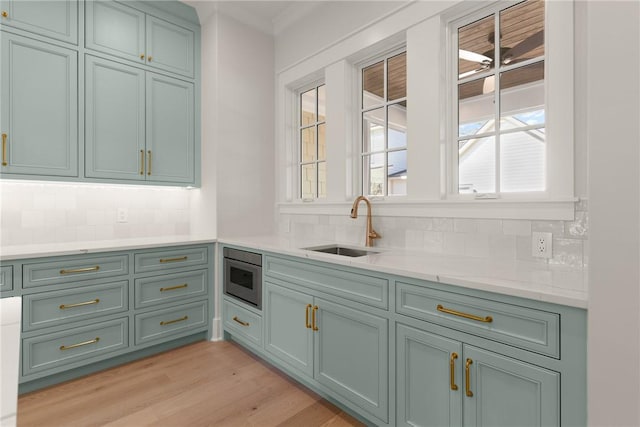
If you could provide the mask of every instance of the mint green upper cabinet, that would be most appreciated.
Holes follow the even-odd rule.
[[[85,5],[86,11],[86,38],[85,43],[86,47],[141,63],[145,63],[145,14],[133,8],[111,1],[87,1]]]
[[[192,77],[194,73],[194,32],[192,31],[151,16],[147,16],[146,26],[147,60],[149,65],[168,71]]]
[[[78,5],[77,0],[62,0],[36,1],[14,0],[0,0],[0,9],[2,10],[1,25],[15,28],[70,43],[77,44],[78,38]]]
[[[194,130],[195,126],[194,107],[194,84],[180,80],[151,73],[147,73],[147,97],[146,120],[147,180],[162,182],[190,183],[194,181]]]
[[[30,39],[2,32],[0,33],[2,62],[1,67],[2,81],[0,90],[1,114],[0,131],[3,135],[2,164],[0,171],[10,174],[43,175],[64,176],[70,177],[78,175],[78,133],[77,52]]]
[[[85,130],[86,138],[86,177],[138,180],[144,180],[146,159],[145,146],[145,72],[137,68],[86,55],[86,106]]]

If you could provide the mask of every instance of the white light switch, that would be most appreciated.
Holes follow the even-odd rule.
[[[127,223],[128,221],[128,209],[126,208],[118,208],[117,211],[117,222],[120,223]]]

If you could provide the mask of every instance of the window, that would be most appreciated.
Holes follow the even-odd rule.
[[[327,176],[326,171],[326,133],[325,110],[326,100],[324,83],[320,85],[314,85],[312,89],[301,92],[299,96],[299,148],[300,198],[306,200],[326,197]]]
[[[545,5],[544,0],[528,0],[509,7],[500,2],[491,10],[486,9],[472,17],[454,23],[452,29],[457,65],[455,73],[457,103],[454,107],[454,145],[451,149],[453,174],[452,193],[496,194],[547,192],[547,143],[545,131]]]
[[[362,168],[363,174],[363,194],[382,196],[391,195],[407,195],[407,103],[406,52],[396,53],[385,56],[385,57],[370,65],[363,67],[361,73]]]

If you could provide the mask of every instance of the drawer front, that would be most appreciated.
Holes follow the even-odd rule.
[[[262,346],[262,317],[240,306],[225,300],[223,306],[224,328],[228,331],[249,341],[258,346]]]
[[[135,318],[135,337],[136,345],[158,340],[166,340],[176,338],[182,335],[187,335],[200,329],[205,329],[207,325],[207,300],[195,303],[182,305],[174,308],[155,311],[138,315]]]
[[[138,253],[135,254],[135,272],[139,273],[164,270],[168,269],[200,265],[205,265],[208,260],[208,252],[207,247],[198,247],[196,248],[174,248],[170,250],[154,252]]]
[[[0,292],[5,291],[9,291],[13,290],[13,266],[2,266],[0,269]]]
[[[121,318],[88,326],[76,328],[66,331],[23,339],[22,350],[22,365],[23,375],[26,375],[71,364],[78,366],[109,357],[111,353],[128,347],[128,318]]]
[[[108,277],[128,274],[128,255],[114,255],[112,256],[88,257],[80,257],[63,260],[48,262],[25,264],[23,268],[23,287],[27,288],[41,286]]]
[[[560,358],[560,318],[559,314],[453,293],[405,283],[396,282],[396,309],[397,313],[440,324],[473,334],[556,358]]]
[[[135,279],[135,304],[136,308],[144,307],[170,301],[178,300],[201,295],[206,295],[207,291],[207,269],[190,272],[178,273],[139,279]]]
[[[292,283],[305,286],[326,293],[381,308],[388,309],[388,280],[373,276],[340,270],[335,267],[325,267],[299,261],[293,261],[271,257],[266,257],[266,275]]]
[[[27,331],[43,327],[48,327],[73,321],[77,321],[120,312],[128,311],[128,280],[80,288],[27,295],[23,296],[23,329]]]

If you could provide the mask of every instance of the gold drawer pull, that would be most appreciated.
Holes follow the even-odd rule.
[[[467,358],[465,366],[465,388],[466,396],[469,397],[473,397],[473,393],[470,388],[470,366],[473,362],[471,358]]]
[[[162,292],[180,289],[189,287],[188,286],[187,282],[183,284],[169,287],[164,287],[160,288],[160,292]]]
[[[149,62],[151,62],[153,58],[152,56],[149,56],[148,59]]]
[[[67,270],[63,269],[59,271],[61,275],[68,274],[82,273],[86,272],[97,271],[101,268],[99,266],[96,266],[92,267],[83,268]]]
[[[98,343],[100,339],[101,338],[97,337],[95,339],[75,344],[67,346],[63,345],[62,345],[58,348],[63,351],[91,344]]]
[[[233,319],[236,322],[246,327],[250,326],[250,323],[246,322],[245,322],[241,320],[236,316],[234,316]]]
[[[188,316],[185,315],[185,316],[181,318],[168,321],[162,321],[161,320],[160,325],[163,326],[179,322],[183,321],[188,320]]]
[[[145,54],[141,54],[139,55],[141,60],[144,60],[145,56]]]
[[[312,327],[312,326],[309,321],[309,312],[312,307],[312,304],[307,304],[305,312],[305,324],[306,328],[311,329]]]
[[[455,383],[455,361],[458,357],[457,353],[453,352],[450,357],[450,386],[451,390],[458,390],[458,386]]]
[[[8,14],[7,12],[3,10],[1,13],[1,16],[4,18],[8,18]]]
[[[148,150],[148,168],[147,175],[151,175],[152,173],[152,154],[151,150]]]
[[[139,173],[140,175],[144,175],[144,150],[140,150],[140,169]]]
[[[2,166],[7,166],[8,164],[6,158],[7,160],[6,153],[6,145],[7,135],[8,134],[4,133],[2,135]],[[5,13],[7,12],[2,12]]]
[[[449,314],[461,317],[468,319],[485,323],[491,323],[494,319],[490,316],[482,317],[461,312],[446,308],[439,304],[436,307],[438,311]]]
[[[312,322],[313,328],[312,326],[313,331],[318,331],[319,329],[317,325],[317,314],[318,306],[314,306],[313,308],[312,315]]]
[[[89,301],[79,303],[69,304],[63,304],[58,307],[62,310],[66,309],[83,306],[97,304],[101,301],[97,297],[96,299]]]
[[[178,262],[182,261],[186,261],[188,258],[187,256],[183,256],[183,257],[172,258],[160,259],[159,262],[162,263]]]

